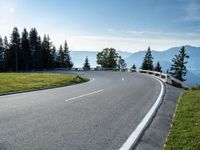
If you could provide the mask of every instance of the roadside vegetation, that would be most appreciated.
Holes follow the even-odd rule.
[[[177,110],[176,111],[174,119],[173,117],[172,127],[170,130],[169,134],[164,150],[180,150],[178,149],[185,150],[199,150],[200,148],[200,85],[192,90],[186,91],[182,97],[181,98],[177,106]]]
[[[43,89],[57,87],[65,86],[75,84],[84,82],[88,81],[88,79],[74,74],[59,74],[41,73],[0,73],[0,94],[4,93],[15,92],[32,90]]]
[[[70,69],[73,67],[73,63],[71,59],[70,53],[67,41],[65,39],[64,44],[62,44],[57,50],[50,38],[48,34],[44,34],[43,38],[39,34],[36,29],[37,28],[31,28],[30,32],[28,32],[26,28],[24,28],[21,34],[17,27],[14,27],[12,33],[8,39],[6,35],[3,39],[1,35],[0,36],[0,72],[12,72],[14,71],[19,72],[17,71],[41,70],[55,68],[65,68]]]

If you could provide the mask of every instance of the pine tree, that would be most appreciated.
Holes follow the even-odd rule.
[[[19,63],[20,47],[20,35],[17,28],[15,27],[14,26],[13,31],[11,35],[10,51],[9,58],[9,62],[11,69],[15,69],[15,71],[18,71]]]
[[[41,37],[39,36],[38,35],[37,40],[35,50],[33,54],[34,60],[33,65],[34,63],[34,69],[42,69],[42,54],[41,50],[42,44]]]
[[[85,62],[83,66],[83,69],[86,70],[90,70],[90,66],[89,62],[88,57],[86,57]]]
[[[5,51],[3,44],[3,40],[1,36],[0,37],[0,71],[4,71],[5,65],[4,55]]]
[[[4,57],[5,65],[4,63],[5,67],[5,71],[9,70],[9,57],[10,53],[9,44],[7,38],[7,36],[5,36],[3,42],[4,49],[5,53],[4,52]]]
[[[71,57],[70,57],[68,45],[66,40],[65,39],[64,45],[64,49],[63,54],[64,52],[64,63],[65,63],[64,67],[71,69],[73,67],[73,63],[71,61]]]
[[[57,61],[58,67],[64,68],[63,67],[65,66],[64,59],[64,54],[63,49],[61,44],[60,46],[57,57]]]
[[[187,71],[186,67],[187,61],[185,61],[186,58],[190,58],[189,57],[186,52],[184,45],[179,51],[179,54],[178,55],[174,55],[176,56],[172,59],[172,63],[173,63],[170,68],[170,74],[177,79],[181,81],[186,81],[186,79],[184,79],[184,76],[186,76]]]
[[[3,43],[4,47],[5,50],[9,49],[9,45],[8,40],[6,35],[4,38],[4,39]]]
[[[141,69],[146,70],[153,70],[153,59],[150,48],[149,46],[148,48],[144,58],[141,68]]]
[[[0,61],[4,60],[3,59],[4,53],[3,40],[1,36],[0,37]]]
[[[22,59],[21,65],[23,65],[22,68],[23,69],[27,70],[26,71],[30,69],[30,67],[31,53],[30,48],[28,36],[28,33],[26,29],[24,29],[22,33],[21,43]]]
[[[37,54],[39,54],[35,51],[37,51],[37,47],[38,33],[36,29],[37,28],[33,28],[30,30],[29,37],[30,50],[31,54],[31,68],[34,69],[35,69],[38,63],[37,60],[38,62],[37,58]]]
[[[66,40],[62,49],[62,46],[57,54],[56,49],[52,44],[48,35],[44,35],[43,41],[38,34],[36,28],[31,28],[30,32],[28,33],[25,28],[21,35],[22,35],[21,39],[17,28],[15,27],[11,35],[11,41],[9,44],[6,36],[3,42],[1,36],[0,39],[0,71],[2,70],[2,66],[7,70],[11,71],[16,70],[16,71],[20,70],[39,69],[58,67],[72,68],[73,64],[71,60],[69,49]],[[2,65],[2,58],[4,58],[4,65]]]
[[[159,62],[159,60],[154,68],[154,71],[161,72],[162,74],[162,68]]]
[[[48,34],[47,36],[47,41],[46,45],[47,43],[46,47],[47,59],[47,68],[50,68],[52,63],[51,60],[51,55],[52,45],[52,41],[51,43],[50,38]]]
[[[56,48],[57,47],[53,46],[50,53],[50,68],[52,68],[56,67]]]
[[[134,63],[132,67],[130,68],[135,70],[136,68],[135,64]]]
[[[47,68],[46,69],[50,67],[50,54],[51,46],[50,39],[48,35],[46,36],[45,34],[42,42],[41,52],[42,56],[42,62],[43,68]]]

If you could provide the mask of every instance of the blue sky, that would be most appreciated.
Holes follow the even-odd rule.
[[[20,33],[25,26],[29,31],[31,27],[36,27],[38,31],[42,36],[45,33],[49,34],[53,43],[58,47],[66,39],[71,50],[101,50],[106,47],[115,47],[117,50],[132,51],[144,50],[150,45],[152,49],[163,50],[174,46],[189,45],[200,46],[200,0],[0,0],[0,36],[10,35],[14,26],[17,26],[20,31]]]

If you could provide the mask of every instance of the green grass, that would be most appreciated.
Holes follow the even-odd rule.
[[[88,79],[77,75],[71,74],[59,74],[41,73],[0,73],[0,93],[18,92],[32,90],[43,89],[57,87],[65,86],[75,84],[84,82],[88,81]]]
[[[173,125],[171,129],[170,130],[169,136],[165,146],[164,150],[200,150],[200,89],[197,88],[196,90],[192,90],[186,91],[182,97],[181,98],[177,106],[177,110],[176,111],[175,116],[173,119]]]
[[[192,90],[200,90],[200,84],[196,84],[196,86],[194,86],[193,85]]]

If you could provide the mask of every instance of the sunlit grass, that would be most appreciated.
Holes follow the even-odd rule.
[[[88,79],[86,78],[81,77],[77,75],[71,74],[58,74],[38,73],[0,73],[0,93],[6,93],[10,92],[23,91],[32,90],[49,88],[56,87],[65,86],[79,83],[88,81]]]
[[[186,92],[185,93],[178,104],[175,116],[173,120],[173,126],[170,130],[170,132],[165,148],[165,150],[200,150],[200,90],[195,89],[197,90],[190,90]]]

